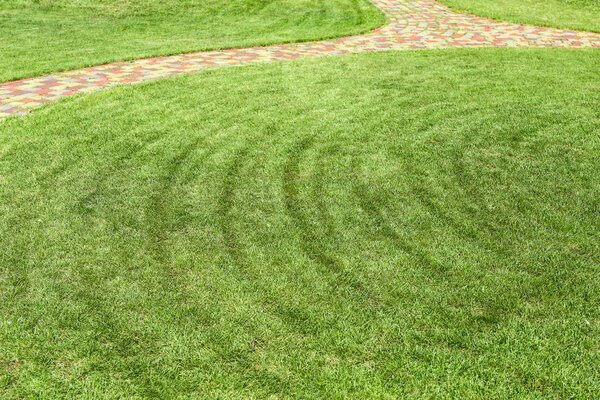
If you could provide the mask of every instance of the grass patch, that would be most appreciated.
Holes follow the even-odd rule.
[[[196,51],[311,40],[362,33],[385,23],[385,16],[368,0],[182,0],[174,1],[144,0],[0,0],[0,82],[41,75],[52,72],[123,60]]]
[[[440,0],[440,2],[454,9],[480,16],[499,20],[525,24],[593,32],[600,32],[600,0],[469,0]]]
[[[123,398],[398,398],[599,398],[600,390],[599,336],[600,332],[600,158],[600,51],[481,49],[369,54],[217,70],[81,96],[0,122],[0,392],[3,399],[80,397]]]

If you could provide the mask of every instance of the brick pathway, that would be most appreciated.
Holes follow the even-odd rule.
[[[446,7],[432,0],[371,0],[388,15],[390,23],[367,34],[324,41],[216,51],[209,51],[115,63],[0,84],[0,119],[7,116],[24,114],[29,110],[42,104],[54,101],[64,96],[85,93],[122,84],[138,82],[225,66],[331,55],[340,55],[365,51],[462,47],[600,47],[600,34],[573,31],[497,22],[492,20],[452,12]]]

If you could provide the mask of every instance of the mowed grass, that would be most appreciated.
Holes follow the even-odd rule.
[[[600,279],[600,51],[482,49],[369,54],[217,70],[77,97],[0,123],[0,394],[3,399],[32,398],[425,398],[600,398]]]
[[[384,14],[367,0],[178,0],[174,1],[152,0],[0,0],[0,82],[35,76],[57,71],[138,58],[205,50],[322,39],[361,33],[385,24]]]
[[[600,0],[441,0],[440,2],[454,9],[474,14],[479,16],[517,23],[584,31],[600,32]]]

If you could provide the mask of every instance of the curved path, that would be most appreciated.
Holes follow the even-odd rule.
[[[210,51],[136,60],[132,62],[120,62],[5,83],[0,85],[0,119],[7,116],[24,114],[30,109],[66,96],[93,91],[126,83],[133,83],[224,66],[330,55],[339,55],[365,51],[465,47],[600,47],[600,34],[505,23],[455,12],[432,0],[372,0],[387,16],[390,23],[367,34],[323,41],[216,51]]]

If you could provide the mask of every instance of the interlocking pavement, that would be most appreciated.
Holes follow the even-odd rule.
[[[192,53],[171,56],[142,59],[130,62],[121,62],[75,70],[0,84],[0,118],[27,113],[31,109],[66,96],[94,91],[118,85],[157,79],[185,73],[191,73],[218,67],[332,55],[343,55],[352,53],[385,50],[423,49],[461,47],[549,47],[600,48],[600,34],[506,23],[455,12],[432,0],[371,0],[388,16],[389,24],[366,34],[322,41]]]

